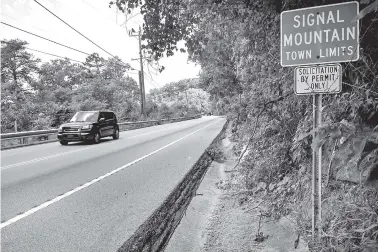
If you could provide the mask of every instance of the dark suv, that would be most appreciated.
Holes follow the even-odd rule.
[[[91,141],[96,144],[100,142],[100,138],[111,136],[114,140],[119,138],[119,129],[116,116],[113,112],[107,111],[78,111],[72,118],[69,123],[62,124],[58,131],[58,138],[62,145],[66,145],[70,142],[83,141]]]

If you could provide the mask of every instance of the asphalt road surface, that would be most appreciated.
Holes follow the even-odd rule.
[[[122,132],[119,140],[103,139],[99,145],[91,145],[80,143],[72,143],[67,146],[60,146],[58,142],[2,151],[1,158],[1,251],[30,251],[34,252],[71,251],[75,252],[96,251],[116,251],[154,211],[184,176],[220,131],[226,120],[222,118],[211,116],[193,120]]]

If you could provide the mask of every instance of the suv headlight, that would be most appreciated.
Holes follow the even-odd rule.
[[[63,128],[61,125],[58,129],[58,132],[62,132],[63,131],[62,127]]]
[[[84,130],[87,130],[92,128],[92,125],[85,125],[81,128]]]

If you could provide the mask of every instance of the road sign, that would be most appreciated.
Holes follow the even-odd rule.
[[[295,92],[297,95],[320,94],[333,94],[341,92],[342,86],[342,68],[340,64],[329,64],[327,65],[313,66],[297,67],[295,68],[294,81],[295,85],[294,86]]]
[[[290,66],[307,65],[328,63],[345,62],[355,61],[359,59],[359,20],[352,22],[359,11],[359,3],[355,1],[351,2],[327,5],[286,11],[281,13],[281,65],[285,67]]]

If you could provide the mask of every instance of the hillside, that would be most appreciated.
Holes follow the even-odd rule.
[[[378,159],[378,36],[377,13],[374,8],[362,15],[360,22],[360,60],[353,62],[342,63],[342,93],[323,96],[323,124],[316,138],[312,139],[312,96],[296,96],[293,89],[293,67],[281,67],[280,62],[280,15],[282,11],[335,3],[343,1],[306,1],[302,0],[266,1],[259,0],[249,1],[180,1],[176,0],[160,2],[149,0],[142,3],[136,0],[117,1],[119,9],[141,9],[144,16],[144,46],[157,60],[164,55],[170,56],[179,50],[188,51],[191,59],[202,67],[198,85],[208,92],[217,110],[226,115],[232,126],[230,140],[235,143],[234,152],[239,158],[234,171],[241,177],[240,182],[242,187],[252,194],[258,189],[266,192],[265,199],[271,204],[265,213],[278,219],[289,214],[295,215],[296,226],[302,236],[311,242],[311,160],[312,148],[323,147],[322,175],[323,207],[322,211],[321,243],[309,245],[312,251],[377,251],[378,221],[378,193],[377,189]],[[177,41],[186,40],[186,48],[177,48]],[[364,9],[371,1],[361,0],[360,10]]]

